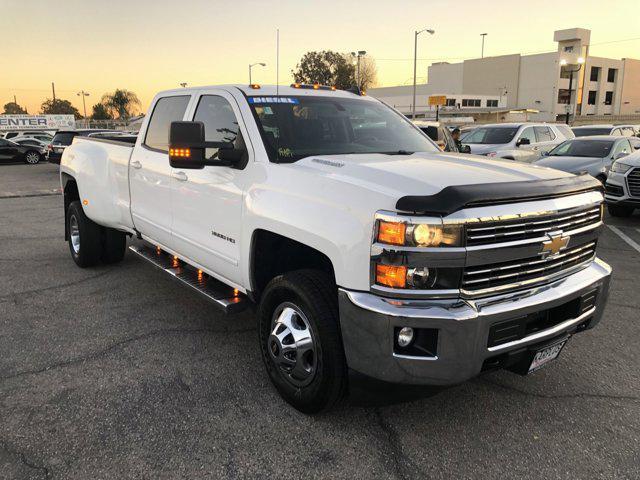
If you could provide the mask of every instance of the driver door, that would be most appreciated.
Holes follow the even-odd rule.
[[[539,156],[535,150],[537,147],[537,141],[535,133],[534,127],[530,126],[526,126],[520,133],[516,142],[517,147],[517,151],[515,153],[516,160],[527,161],[531,161]],[[528,144],[519,144],[524,139],[528,139],[530,143]]]
[[[208,90],[199,95],[188,118],[205,123],[205,141],[218,142],[232,142],[238,147],[246,144],[248,160],[244,169],[224,166],[206,166],[199,170],[172,168],[173,225],[172,234],[176,249],[194,262],[232,284],[240,284],[242,280],[240,266],[240,244],[244,194],[246,190],[247,174],[253,159],[253,153],[236,100],[226,91]],[[216,160],[218,149],[207,149],[205,154],[208,159]]]

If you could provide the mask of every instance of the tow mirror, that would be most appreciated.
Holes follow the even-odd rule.
[[[523,145],[530,145],[531,143],[529,138],[521,138],[517,141],[516,146],[519,147]]]
[[[173,168],[188,169],[202,169],[205,165],[205,160],[204,145],[205,135],[204,124],[201,122],[192,122],[176,121],[171,123],[169,135],[169,160],[170,164]]]
[[[245,157],[246,149],[235,149],[232,142],[205,142],[205,130],[203,122],[193,121],[176,121],[171,123],[169,137],[169,159],[171,167],[183,169],[201,169],[207,166],[235,166]],[[218,158],[210,160],[206,158],[206,149],[218,149]]]
[[[460,153],[470,154],[471,152],[471,147],[468,145],[462,145],[460,148]]]

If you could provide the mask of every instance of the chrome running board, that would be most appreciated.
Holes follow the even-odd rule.
[[[237,313],[245,309],[249,303],[248,298],[234,289],[201,271],[165,252],[152,246],[132,246],[128,249],[137,255],[170,275],[175,279],[197,291],[219,308],[226,314]]]

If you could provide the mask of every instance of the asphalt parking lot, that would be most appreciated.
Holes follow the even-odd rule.
[[[271,387],[261,363],[252,313],[223,318],[202,298],[166,278],[164,274],[129,253],[119,265],[82,270],[73,264],[64,240],[62,198],[57,194],[57,165],[0,165],[0,477],[9,479],[166,478],[555,478],[640,478],[640,253],[613,230],[605,227],[598,254],[614,268],[611,297],[603,321],[596,329],[573,337],[558,361],[528,378],[498,371],[440,393],[403,403],[366,407],[348,404],[328,414],[308,418],[287,406]],[[632,219],[606,219],[630,240],[640,244],[640,213]]]

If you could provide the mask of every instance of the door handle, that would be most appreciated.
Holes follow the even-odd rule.
[[[131,166],[136,169],[138,169],[142,168],[142,164],[138,161],[133,161],[132,163],[131,161]]]
[[[173,173],[173,177],[177,180],[183,182],[188,180],[188,176],[183,172],[181,171]]]

